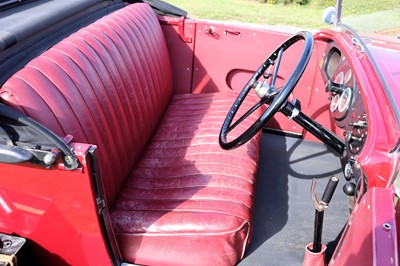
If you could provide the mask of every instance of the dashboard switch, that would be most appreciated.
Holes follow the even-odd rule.
[[[363,128],[367,127],[367,121],[361,120],[358,121],[353,123],[348,124],[351,125],[349,126]]]
[[[350,181],[354,176],[353,170],[350,162],[348,162],[345,166],[344,173],[345,179],[348,181]]]

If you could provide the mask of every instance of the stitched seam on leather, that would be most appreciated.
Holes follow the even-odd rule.
[[[92,86],[93,88],[92,90],[94,95],[97,97],[97,101],[100,105],[105,117],[108,117],[105,112],[104,107],[106,107],[109,114],[110,109],[113,111],[111,115],[114,119],[115,122],[118,118],[117,117],[121,112],[118,110],[119,106],[123,106],[121,97],[114,97],[110,96],[110,89],[106,89],[105,86],[103,78],[100,77],[96,67],[94,66],[92,61],[80,50],[77,46],[70,43],[70,45],[79,50],[86,59],[96,73],[99,78],[99,80],[102,84],[102,91],[109,96],[107,98],[111,100],[108,103],[104,104],[104,101],[98,98],[99,89],[95,88],[97,86]],[[124,112],[124,116],[120,119],[125,120],[125,126],[120,128],[119,133],[122,137],[126,147],[127,145],[126,139],[127,139],[126,133],[123,129],[127,128],[130,132],[129,135],[132,136],[131,128],[128,125],[127,117]],[[93,49],[84,39],[80,38],[87,46],[91,47],[93,52],[98,55],[98,59],[102,61],[105,68],[107,68],[103,60],[95,49]],[[74,56],[68,54],[64,51],[59,51],[70,57],[73,62],[81,69],[79,63],[75,61]],[[126,158],[129,158],[127,149],[125,148]],[[121,81],[125,82],[122,77],[121,73],[119,73],[121,77]],[[114,84],[115,91],[117,91],[117,86]],[[125,60],[122,60],[126,69]],[[104,49],[110,53],[106,46]],[[88,79],[88,82],[91,83],[92,79]],[[117,64],[113,57],[114,64],[117,65]],[[110,74],[110,80],[114,82]],[[116,99],[118,102],[116,105],[114,102]],[[114,94],[120,95],[119,91]],[[95,36],[92,36],[98,40],[99,38]],[[126,88],[126,85],[122,87]],[[105,33],[104,35],[108,37]],[[85,73],[84,71],[81,72]],[[122,55],[119,56],[122,57]],[[116,67],[118,69],[120,68]]]
[[[46,56],[46,54],[41,57],[48,60],[60,68],[60,69],[70,80],[75,86],[73,90],[81,95],[82,100],[79,104],[80,107],[84,107],[87,110],[86,115],[90,113],[91,119],[86,119],[85,121],[91,124],[95,124],[99,121],[94,117],[99,115],[99,110],[93,110],[92,103],[81,93],[83,93],[79,88],[72,77],[66,72],[63,66],[64,60],[60,63],[52,58]],[[105,147],[111,148],[116,156],[120,153],[117,148],[118,146],[115,139],[111,137],[107,140],[115,144],[108,145]],[[99,140],[104,139],[101,135],[99,130],[92,130],[92,136],[97,139],[96,143],[99,144]],[[102,124],[106,128],[108,128],[108,136],[112,136],[112,131],[107,122],[106,125]],[[104,105],[99,102],[100,109],[103,111]],[[77,117],[78,120],[82,127],[81,121],[82,119]],[[74,62],[69,55],[65,55],[73,62]],[[62,91],[61,95],[65,95],[65,91]],[[40,71],[46,76],[47,76],[41,69]],[[81,132],[87,132],[82,129]],[[92,127],[96,129],[96,125]],[[105,115],[104,117],[100,120],[104,120]],[[79,65],[77,69],[80,69]],[[66,99],[68,98],[64,96]],[[93,141],[92,139],[89,141]],[[126,160],[125,163],[126,168]],[[84,73],[83,74],[85,77]]]
[[[140,236],[140,235],[144,236],[165,236],[165,237],[169,236],[173,237],[175,236],[202,235],[206,236],[223,235],[230,234],[241,231],[248,222],[244,221],[242,224],[237,227],[237,229],[217,232],[205,232],[207,233],[195,231],[193,232],[181,233],[175,232],[171,233],[151,232],[146,232],[140,233],[142,232],[129,233],[115,232],[116,235],[132,235],[132,234]]]
[[[17,74],[17,75],[13,76],[26,84],[30,87],[32,93],[34,93],[43,100],[41,104],[44,104],[48,109],[52,111],[52,109],[48,104],[35,89],[34,90],[32,85],[25,79]],[[13,98],[26,115],[30,116],[29,113],[23,105],[21,104],[20,103],[16,96],[14,94]],[[53,112],[52,112],[54,119],[54,120],[58,125],[61,130],[62,130],[64,135],[66,135],[64,128],[63,128],[58,120],[55,116]],[[53,85],[55,86],[54,83]]]
[[[152,60],[153,64],[153,66],[158,66],[153,61],[154,53],[156,53],[157,49],[155,49],[152,39],[148,39],[148,35],[153,32],[151,31],[148,32],[150,33],[144,34],[142,28],[146,27],[146,23],[143,23],[143,19],[141,20],[137,19],[136,17],[132,18],[132,17],[124,13],[126,12],[121,12],[122,17],[123,16],[132,23],[135,24],[138,29],[139,30],[132,33],[135,35],[140,34],[141,38],[146,41],[143,42],[147,45],[147,50],[150,50],[150,59]],[[160,90],[161,87],[159,82],[158,73],[153,74],[147,60],[146,61],[145,59],[143,64],[147,65],[149,74],[151,79],[152,88]],[[154,106],[157,108],[160,108],[160,97],[154,93],[160,92],[158,91],[156,92],[152,91],[151,96],[151,98],[156,100],[152,100]],[[145,20],[151,23],[153,21],[151,20],[147,20],[147,16]],[[157,38],[155,34],[152,34],[153,38]],[[160,114],[160,110],[158,109],[157,110],[157,114]],[[141,44],[139,48],[143,48]],[[140,9],[139,11],[136,13],[140,13]],[[143,52],[142,52],[142,54],[147,54]],[[156,79],[154,83],[154,78],[156,78]],[[161,118],[157,117],[157,120]],[[142,24],[140,25],[137,24]]]
[[[210,162],[197,162],[193,164],[194,163],[189,162],[186,164],[181,164],[174,166],[155,166],[157,167],[152,166],[140,165],[134,169],[142,168],[147,169],[161,169],[165,168],[170,169],[174,167],[180,168],[183,167],[189,166],[193,167],[205,165],[207,166],[210,165],[223,165],[229,167],[233,167],[242,169],[249,172],[253,174],[254,172],[255,171],[250,171],[247,167],[243,167],[239,166],[236,164],[227,163],[223,162],[217,162],[214,161]],[[258,165],[254,162],[249,162],[251,163],[256,166]]]
[[[97,97],[96,93],[92,90],[92,94],[95,94],[96,100],[99,103],[100,109],[93,110],[89,107],[93,104],[90,102],[88,102],[87,97],[84,96],[72,77],[68,74],[63,65],[58,62],[52,58],[47,56],[46,55],[42,55],[42,58],[45,58],[55,64],[68,76],[72,83],[74,83],[76,88],[77,89],[73,91],[77,91],[81,94],[83,102],[82,103],[86,106],[89,111],[91,115],[91,120],[95,122],[97,122],[93,115],[97,115],[99,111],[103,114],[103,118],[107,117],[106,116],[104,112],[104,110],[100,100]],[[62,52],[63,55],[67,57],[75,64],[77,69],[82,72],[82,75],[86,77],[85,72],[84,74],[80,67],[73,59],[69,54]],[[112,131],[107,122],[106,125],[102,125],[106,127],[107,126],[110,136]],[[87,81],[90,85],[91,81],[87,78],[86,78]],[[114,146],[117,146],[114,139],[113,138],[114,144]],[[54,49],[51,51],[58,51],[60,50]],[[88,89],[92,89],[90,88],[85,88]],[[61,62],[64,63],[65,61]],[[84,130],[81,131],[85,132]],[[92,99],[89,100],[92,101]]]
[[[81,132],[82,131],[82,127],[83,129],[81,122],[78,117],[80,116],[74,112],[74,108],[72,107],[70,103],[65,96],[64,92],[61,92],[51,78],[47,75],[39,68],[35,65],[33,64],[29,64],[25,67],[28,68],[35,69],[35,70],[48,80],[57,90],[60,95],[61,96],[62,96],[64,100],[66,105],[68,105],[76,120],[79,124],[81,128]],[[46,98],[44,97],[38,93],[41,98],[44,99]],[[87,138],[86,134],[83,133],[85,136],[87,140]],[[22,79],[21,77],[18,78]],[[35,91],[37,92],[36,88]],[[64,128],[63,130],[65,131]]]

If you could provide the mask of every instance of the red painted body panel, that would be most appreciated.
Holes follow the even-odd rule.
[[[368,48],[372,54],[379,69],[383,79],[387,86],[389,90],[393,100],[399,108],[400,104],[400,44],[395,42],[387,40],[381,36],[374,36],[374,38],[368,39],[371,42],[368,44]]]
[[[34,260],[41,265],[109,265],[110,261],[101,232],[93,197],[92,178],[87,164],[88,162],[87,152],[90,146],[86,144],[73,144],[76,154],[82,165],[78,170],[72,171],[63,170],[61,165],[47,169],[29,164],[19,165],[1,164],[0,187],[0,213],[1,219],[0,228],[1,232],[18,235],[32,240],[35,242],[28,242]]]
[[[329,265],[361,265],[365,266],[372,265],[398,265],[397,241],[395,241],[397,235],[396,222],[393,201],[393,193],[392,189],[380,188],[371,188],[356,206],[352,214],[349,219],[349,223],[344,230],[343,236],[337,248]]]
[[[166,41],[173,71],[174,92],[179,94],[184,93],[190,93],[192,84],[193,61],[194,45],[195,44],[194,39],[196,24],[194,20],[188,19],[183,20],[179,18],[169,17],[163,17],[159,16],[159,18]],[[180,28],[182,28],[184,37],[188,39],[187,41],[183,41],[180,35]]]

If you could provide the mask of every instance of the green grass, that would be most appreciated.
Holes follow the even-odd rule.
[[[324,8],[318,7],[310,8],[309,6],[287,5],[289,6],[260,3],[255,0],[167,0],[168,2],[188,11],[190,17],[197,19],[201,18],[206,19],[226,21],[236,21],[259,24],[276,25],[286,25],[295,26],[303,28],[319,28],[324,25],[322,19],[322,15]]]
[[[323,10],[326,8],[321,5],[317,4],[317,0],[311,0],[310,4],[305,6],[293,5],[277,5],[257,2],[257,0],[165,0],[188,11],[190,17],[197,19],[201,18],[206,19],[226,21],[236,21],[259,24],[274,25],[286,25],[309,29],[326,27],[322,19]],[[399,7],[400,0],[344,0],[344,9],[348,12],[342,15],[353,15],[365,13],[370,13],[381,10],[392,10]]]
[[[400,1],[398,0],[362,0],[364,1],[356,0],[344,0],[343,4],[343,8],[347,13],[342,15],[355,15],[371,13],[379,11],[387,10],[388,11],[392,11],[399,8],[400,6]]]

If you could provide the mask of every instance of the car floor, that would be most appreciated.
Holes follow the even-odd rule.
[[[319,200],[331,175],[336,175],[340,180],[329,207],[324,214],[324,220],[322,242],[328,246],[327,255],[335,248],[335,241],[338,237],[347,220],[349,212],[347,198],[341,189],[346,182],[343,176],[339,158],[323,144],[290,137],[286,137],[263,132],[261,143],[262,147],[256,194],[254,229],[252,239],[244,258],[239,264],[240,266],[273,265],[301,265],[304,257],[305,246],[313,241],[314,219],[315,210],[310,195],[311,182],[314,177],[317,181],[317,196]]]

